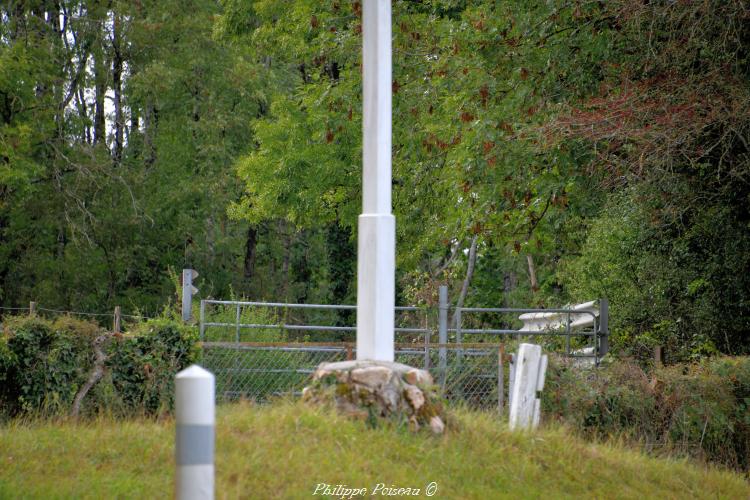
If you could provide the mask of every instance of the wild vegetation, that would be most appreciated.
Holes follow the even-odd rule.
[[[399,295],[402,302],[433,303],[437,284],[450,283],[458,300],[485,305],[550,305],[605,296],[611,299],[616,347],[636,355],[658,341],[676,361],[718,352],[747,353],[748,236],[748,77],[749,9],[743,0],[700,2],[506,2],[444,1],[394,1],[394,210],[398,218]],[[201,270],[203,296],[244,295],[294,301],[352,302],[354,290],[354,235],[359,208],[361,8],[359,2],[204,2],[14,2],[1,7],[0,50],[0,301],[10,307],[36,300],[49,306],[100,311],[121,303],[153,312],[170,298],[169,270],[187,266]]]
[[[715,358],[700,363],[680,364],[652,369],[649,374],[634,362],[616,362],[593,371],[573,369],[558,361],[550,369],[542,398],[544,421],[564,423],[581,437],[597,440],[617,439],[654,455],[690,457],[699,461],[723,465],[746,473],[750,472],[750,358]]]
[[[575,369],[563,358],[553,357],[542,398],[543,421],[548,427],[562,424],[580,438],[592,441],[611,441],[661,457],[689,457],[699,463],[711,463],[747,473],[750,466],[750,358],[713,358],[702,362],[644,369],[636,363],[623,360],[605,364],[596,370]],[[95,323],[61,317],[53,321],[33,316],[7,317],[0,338],[0,421],[12,427],[29,420],[69,418],[88,420],[153,416],[170,418],[173,408],[174,376],[179,370],[200,359],[195,330],[167,317],[131,325],[124,334],[110,334]],[[271,372],[236,374],[232,377],[246,377],[250,387],[263,386],[271,395],[275,389],[286,391],[301,380],[297,373]],[[298,368],[299,358],[287,358],[277,352],[260,352],[249,362],[257,366]],[[221,365],[220,357],[235,355],[232,351],[208,350],[201,355],[215,365]],[[227,381],[225,375],[220,378],[218,392]],[[495,425],[504,426],[501,419],[495,417]],[[449,416],[454,413],[455,405],[450,404]]]
[[[32,316],[19,316],[6,320],[0,339],[0,419],[28,416],[93,416],[103,413],[112,416],[122,416],[165,413],[172,411],[174,394],[174,375],[197,359],[197,335],[179,322],[163,318],[136,324],[132,330],[123,334],[108,333],[96,324],[65,317],[52,321]]]
[[[710,468],[698,468],[683,461],[648,458],[613,444],[586,444],[559,426],[545,430],[533,437],[508,431],[489,415],[460,411],[442,438],[388,426],[375,429],[322,409],[283,402],[261,407],[244,404],[219,407],[217,422],[216,467],[216,490],[229,497],[309,498],[319,483],[374,489],[377,485],[419,488],[424,496],[424,488],[434,481],[437,487],[436,498],[509,498],[528,497],[582,498],[746,498],[750,492],[747,482],[736,475]],[[105,497],[168,498],[172,495],[174,423],[170,419],[119,421],[103,418],[85,423],[34,421],[0,428],[0,496],[101,498]]]
[[[454,300],[477,305],[553,306],[600,297],[610,298],[615,350],[641,357],[656,343],[665,345],[670,363],[720,353],[747,354],[750,237],[748,204],[750,163],[749,8],[744,0],[681,1],[581,1],[394,0],[394,209],[398,222],[398,302],[434,303],[438,284],[450,284]],[[201,296],[337,303],[353,302],[355,273],[354,241],[360,196],[361,113],[360,88],[361,6],[359,2],[275,1],[17,1],[0,7],[0,305],[13,308],[33,300],[52,308],[104,312],[116,305],[153,313],[171,300],[170,270],[189,266],[201,271]]]

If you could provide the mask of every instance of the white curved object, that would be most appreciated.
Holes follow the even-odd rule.
[[[594,316],[599,317],[599,310],[595,301],[584,302],[570,307],[571,311],[578,311],[587,313],[577,313],[551,312],[526,313],[519,316],[519,318],[524,324],[520,331],[529,332],[535,332],[552,331],[567,328],[568,316],[570,316],[570,330],[594,326]]]

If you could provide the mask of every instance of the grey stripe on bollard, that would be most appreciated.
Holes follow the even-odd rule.
[[[210,425],[177,425],[176,430],[176,459],[177,465],[208,465],[213,464],[215,436],[215,427]]]

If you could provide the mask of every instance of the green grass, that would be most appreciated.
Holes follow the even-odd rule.
[[[505,423],[490,415],[464,411],[456,412],[454,428],[441,438],[390,426],[372,430],[359,423],[299,403],[281,402],[261,407],[239,404],[220,407],[217,422],[217,498],[310,498],[317,483],[372,488],[378,483],[400,487],[423,488],[433,480],[439,486],[435,498],[732,498],[750,498],[750,485],[738,475],[724,471],[701,468],[684,461],[651,458],[615,445],[588,444],[557,427],[530,434],[508,432]],[[16,422],[0,427],[0,498],[168,498],[172,497],[174,421],[142,420],[118,421],[103,418],[89,423],[51,422]]]

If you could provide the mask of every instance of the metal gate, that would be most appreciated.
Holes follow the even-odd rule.
[[[570,358],[584,358],[595,366],[607,351],[607,300],[599,300],[598,314],[573,308],[543,309],[452,307],[448,304],[446,289],[441,289],[438,308],[407,306],[396,307],[395,348],[396,361],[429,370],[436,382],[441,385],[449,401],[462,402],[479,407],[493,406],[503,399],[498,378],[502,379],[501,349],[522,341],[543,342],[546,350],[558,352]],[[356,359],[356,305],[296,304],[238,301],[202,300],[200,308],[200,337],[204,366],[214,372],[217,378],[217,395],[224,399],[246,398],[261,402],[278,395],[299,393],[319,363]],[[557,317],[554,328],[530,330],[518,315],[530,315],[539,324],[541,317]],[[576,327],[576,322],[585,324],[584,328]],[[580,317],[591,317],[586,322]]]

